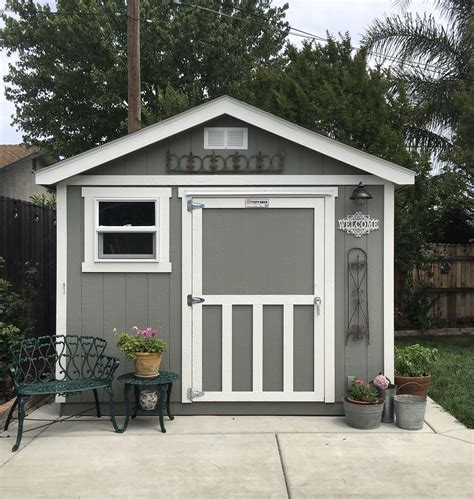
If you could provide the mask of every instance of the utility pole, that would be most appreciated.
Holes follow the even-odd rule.
[[[128,57],[128,133],[132,133],[140,129],[141,125],[141,89],[140,66],[140,0],[128,0],[128,24],[127,35]]]

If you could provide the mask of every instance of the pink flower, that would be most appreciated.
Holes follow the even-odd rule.
[[[376,387],[382,390],[387,389],[390,383],[388,379],[384,375],[380,374],[374,378],[373,383]]]
[[[360,385],[364,385],[364,381],[361,379],[359,378],[355,380],[355,384]]]
[[[151,327],[145,327],[147,328],[137,329],[137,334],[145,338],[150,338],[154,337],[157,333],[158,332]]]

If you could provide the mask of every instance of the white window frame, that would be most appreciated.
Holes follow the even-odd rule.
[[[151,262],[160,262],[159,242],[160,238],[160,226],[159,222],[160,202],[159,198],[140,198],[122,198],[118,199],[102,198],[94,198],[95,205],[94,210],[95,235],[94,240],[94,262],[110,261],[121,262]],[[154,203],[155,219],[155,225],[151,226],[103,226],[99,225],[99,206],[101,202],[121,202],[125,203],[132,202],[150,202]],[[101,250],[100,237],[106,233],[149,233],[154,234],[153,251],[154,256],[148,258],[144,256],[140,257],[132,255],[122,254],[121,257],[109,257],[101,256]]]
[[[248,127],[204,127],[204,149],[215,150],[248,150]],[[209,130],[222,131],[224,132],[224,146],[222,147],[210,146],[208,138],[209,134],[208,135]],[[244,142],[243,146],[239,147],[232,146],[228,146],[228,131],[243,131],[244,135]]]
[[[171,188],[149,188],[123,187],[119,188],[103,187],[86,187],[81,189],[84,200],[84,259],[82,266],[82,272],[171,272],[171,264],[169,260],[169,201],[171,194]],[[121,233],[150,232],[155,234],[154,258],[99,258],[99,234],[106,232]],[[125,227],[99,226],[99,205],[100,201],[118,201],[131,202],[136,201],[155,202],[155,226],[141,226]]]

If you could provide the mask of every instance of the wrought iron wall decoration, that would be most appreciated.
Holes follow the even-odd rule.
[[[240,153],[236,152],[227,156],[216,154],[214,151],[210,154],[202,157],[195,155],[191,152],[186,155],[179,156],[168,151],[166,159],[166,168],[168,173],[181,174],[236,174],[240,173],[245,174],[279,174],[283,173],[284,167],[284,153],[278,153],[272,156],[259,153],[248,157]]]
[[[346,345],[350,337],[355,341],[360,340],[365,337],[368,345],[370,343],[369,330],[368,305],[367,284],[367,253],[363,250],[359,248],[351,248],[348,253],[348,324],[346,334]]]
[[[366,215],[360,212],[357,212],[351,215],[347,215],[344,219],[338,219],[339,229],[353,235],[357,238],[359,238],[363,235],[368,234],[371,232],[379,229],[379,220],[372,218],[369,214]]]

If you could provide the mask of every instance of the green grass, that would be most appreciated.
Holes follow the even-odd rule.
[[[474,428],[474,336],[448,336],[442,337],[427,336],[423,337],[410,337],[396,338],[396,347],[402,347],[417,343],[425,346],[439,348],[439,360],[432,373],[432,379],[428,395],[456,418],[470,428]]]

